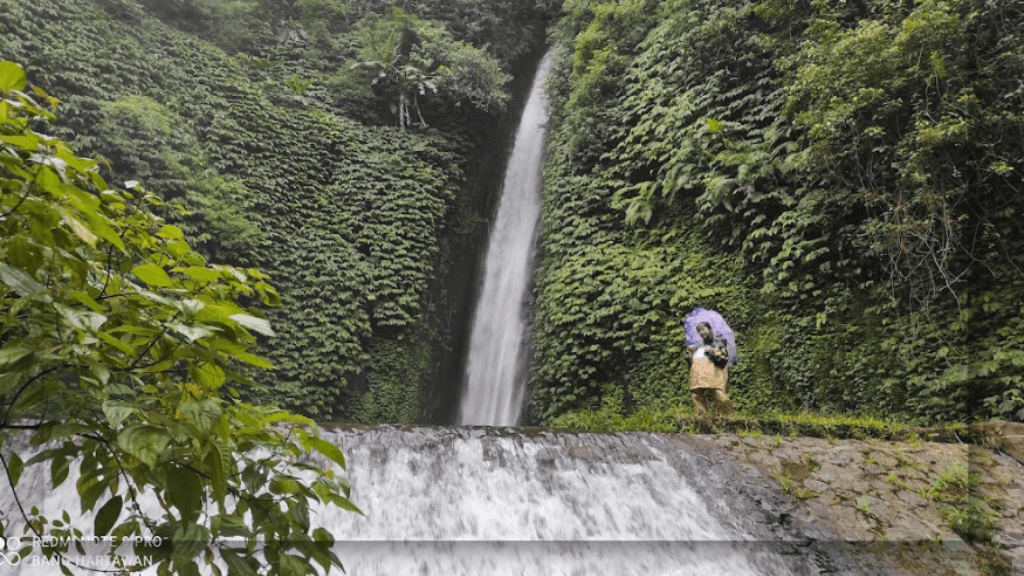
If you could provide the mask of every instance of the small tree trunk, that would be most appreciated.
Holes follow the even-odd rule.
[[[404,130],[409,123],[409,110],[408,97],[405,93],[401,93],[399,97],[399,124],[401,129]]]
[[[413,104],[417,113],[421,127],[426,128],[427,124],[423,118],[420,108],[418,104],[418,98],[414,93],[413,100]]]

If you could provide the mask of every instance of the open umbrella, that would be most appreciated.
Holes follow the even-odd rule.
[[[728,356],[728,366],[734,365],[738,359],[738,354],[733,331],[718,312],[698,307],[694,309],[686,319],[684,324],[687,336],[686,346],[697,344],[702,341],[696,329],[701,322],[707,322],[711,327],[714,334],[725,338],[728,344],[727,348]]]

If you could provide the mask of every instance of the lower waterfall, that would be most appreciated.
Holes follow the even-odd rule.
[[[729,503],[720,498],[704,500],[697,487],[716,478],[691,478],[703,465],[700,458],[669,437],[641,434],[526,434],[510,428],[431,428],[408,431],[380,428],[364,432],[339,432],[335,438],[352,460],[350,482],[366,516],[342,515],[331,518],[331,528],[349,554],[346,569],[353,575],[418,574],[445,575],[589,575],[748,575],[783,576],[792,572],[775,556],[744,551],[741,541],[752,538],[715,517],[729,510]]]
[[[808,547],[808,535],[791,534],[771,519],[771,494],[762,481],[745,476],[720,453],[705,448],[695,436],[636,433],[594,434],[477,427],[377,428],[325,432],[324,437],[342,447],[348,459],[348,471],[338,471],[351,481],[353,501],[365,512],[365,517],[336,509],[311,511],[311,523],[329,528],[338,541],[334,549],[350,576],[432,575],[437,576],[723,576],[797,576],[835,572],[834,566],[821,566],[821,554]],[[74,474],[58,490],[49,490],[49,474],[44,465],[26,468],[21,485],[25,508],[36,506],[50,518],[58,518],[64,509],[72,513],[72,525],[91,533],[92,516],[74,518],[79,511]],[[30,556],[12,573],[36,576],[60,575],[59,567],[33,564]],[[14,521],[17,513],[8,490],[0,490],[0,511]],[[874,575],[889,571],[840,571],[840,573]]]

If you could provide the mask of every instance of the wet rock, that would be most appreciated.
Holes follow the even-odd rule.
[[[908,490],[898,490],[895,497],[907,508],[916,508],[928,506],[928,501],[918,494],[917,492]]]
[[[820,493],[828,489],[829,485],[821,480],[815,479],[809,479],[804,482],[804,487],[809,490]]]
[[[1002,546],[1002,547],[1010,549],[1020,547],[1024,547],[1024,540],[1018,535],[1012,535],[1006,532],[997,532],[993,538],[993,542]]]
[[[1009,455],[1014,458],[1019,462],[1024,463],[1024,435],[1013,435],[1011,436],[1004,436],[1000,442],[999,447]]]
[[[1001,421],[991,421],[973,425],[969,428],[974,433],[979,434],[987,445],[1000,449],[1020,463],[1024,463],[1024,424]]]
[[[1024,547],[1019,547],[1004,551],[1003,556],[1011,566],[1011,574],[1016,575],[1024,574]]]
[[[751,442],[752,438],[737,439],[712,436],[709,441],[731,453],[739,462],[755,471],[760,481],[774,485],[781,494],[792,499],[789,506],[774,504],[764,510],[780,521],[790,522],[794,530],[814,524],[838,541],[880,544],[898,542],[907,544],[880,555],[897,567],[893,574],[980,576],[985,562],[977,548],[965,545],[940,515],[947,504],[933,500],[930,492],[939,474],[967,466],[978,481],[969,485],[973,495],[994,502],[996,543],[1006,549],[1002,552],[1016,572],[1024,576],[1024,535],[1020,531],[1024,524],[1024,469],[1012,459],[988,449],[960,444],[889,442],[845,440],[838,444],[817,438],[783,438],[780,442]],[[960,546],[953,552],[948,545]]]
[[[558,457],[558,453],[556,450],[549,448],[544,448],[537,452],[535,459],[538,465],[543,466],[553,466]]]

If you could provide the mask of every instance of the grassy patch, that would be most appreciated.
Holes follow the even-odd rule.
[[[916,446],[925,440],[936,441],[957,442],[971,439],[965,425],[957,424],[940,427],[926,428],[861,416],[827,415],[804,412],[793,414],[772,411],[753,414],[737,414],[709,419],[696,416],[690,407],[686,405],[663,410],[645,408],[624,416],[620,407],[595,409],[569,412],[549,422],[551,427],[593,431],[632,431],[698,433],[732,433],[747,437],[759,438],[763,435],[798,436],[834,439],[870,439],[908,442]]]

